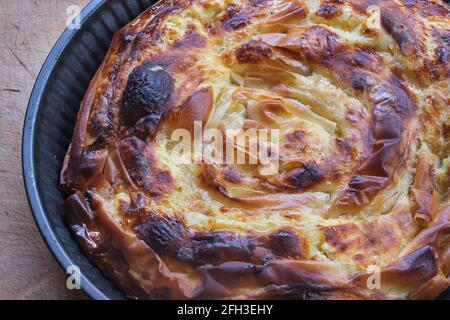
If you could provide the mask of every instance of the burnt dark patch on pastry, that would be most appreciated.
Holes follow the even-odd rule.
[[[88,200],[79,193],[76,193],[65,200],[62,207],[64,214],[65,221],[72,230],[77,239],[83,247],[86,252],[91,253],[95,252],[101,244],[102,240],[98,232],[94,219],[94,215],[90,207]]]
[[[445,139],[449,139],[450,137],[450,124],[444,123],[442,126],[442,134]]]
[[[239,261],[262,265],[268,262],[276,256],[291,259],[302,259],[307,255],[303,243],[296,234],[289,230],[280,230],[268,236],[244,235],[229,231],[201,232],[192,230],[186,227],[183,221],[168,217],[167,218],[151,214],[148,220],[137,225],[136,229],[143,240],[156,252],[163,257],[175,257],[187,263],[199,266],[206,265],[218,265],[230,261]]]
[[[124,31],[120,31],[114,36],[113,43],[117,43],[118,49],[118,53],[121,53],[128,49],[133,43],[135,39],[135,34],[127,32],[126,30],[122,30]]]
[[[154,215],[144,223],[138,226],[137,229],[142,239],[156,252],[162,256],[173,255],[177,256],[192,263],[192,251],[187,249],[191,241],[192,235],[190,231],[186,229],[182,221],[163,217],[156,215]]]
[[[289,184],[295,188],[302,189],[306,189],[310,187],[324,179],[324,175],[320,167],[315,164],[307,164],[300,168],[294,170],[289,173],[289,181],[288,179]]]
[[[263,259],[268,259],[272,256],[270,252],[261,247],[257,240],[250,237],[236,235],[232,232],[211,232],[207,233],[196,233],[193,238],[192,245],[194,250],[195,258],[201,265],[210,264],[216,265],[228,261],[238,261],[258,263],[263,263]],[[256,252],[256,250],[260,250],[263,252]]]
[[[257,248],[259,243],[253,238],[244,236],[240,236],[232,232],[195,232],[185,227],[183,221],[155,216],[136,228],[141,238],[154,250],[163,257],[175,257],[187,263],[196,265],[219,264],[228,261],[255,261],[259,260],[254,252]]]
[[[264,265],[256,265],[243,262],[233,262],[227,263],[217,266],[205,266],[202,270],[205,274],[205,291],[201,298],[208,298],[209,296],[220,297],[227,297],[230,293],[242,288],[242,283],[254,284],[256,288],[264,288],[264,293],[255,295],[260,298],[282,299],[286,298],[301,299],[326,298],[328,294],[337,289],[336,284],[331,281],[327,281],[322,278],[321,271],[317,269],[313,272],[305,265],[298,261],[276,260]]]
[[[154,117],[160,117],[168,111],[170,99],[174,90],[174,81],[171,75],[160,67],[150,62],[134,68],[130,75],[126,86],[123,98],[123,121],[125,125],[129,126],[133,125],[142,118],[150,115]]]
[[[320,62],[326,64],[333,70],[335,70],[335,75],[351,86],[355,90],[362,92],[369,92],[376,83],[375,77],[380,71],[384,69],[380,58],[370,50],[365,48],[352,49],[343,47],[336,48],[336,56],[328,62],[323,60]]]
[[[435,54],[438,61],[442,63],[449,63],[450,59],[450,51],[448,47],[448,46],[439,45],[435,50]]]
[[[143,140],[144,140],[148,137],[153,137],[156,135],[157,129],[161,120],[161,115],[157,114],[153,114],[142,118],[134,125],[133,130],[133,134]]]
[[[126,294],[131,298],[148,297],[148,291],[135,281],[129,272],[129,262],[124,255],[122,250],[118,249],[111,241],[111,234],[105,235],[105,231],[101,228],[106,226],[98,221],[95,215],[96,209],[89,192],[85,198],[78,193],[70,197],[64,202],[63,206],[66,222],[72,230],[78,242],[82,248],[96,264],[100,266],[105,276],[115,280]],[[171,297],[166,293],[165,298]],[[162,290],[155,289],[158,293]],[[160,296],[155,294],[155,298]]]
[[[293,259],[301,259],[306,258],[307,253],[305,251],[305,247],[297,234],[287,229],[281,230],[269,236],[269,241],[271,250],[276,256],[292,258]]]
[[[202,265],[209,264],[217,265],[226,261],[242,261],[247,262],[262,263],[264,259],[269,259],[271,256],[271,252],[260,246],[259,242],[251,237],[243,236],[238,235],[232,232],[218,231],[220,232],[198,232],[193,236],[192,245],[196,261]]]
[[[450,76],[450,30],[443,30],[433,29],[432,34],[435,41],[437,45],[434,52],[434,61],[429,61],[432,65],[431,69],[429,66],[429,69],[433,70],[435,74],[435,78],[439,78],[439,76]]]
[[[172,189],[173,179],[170,172],[158,168],[158,163],[152,147],[149,143],[145,142],[134,136],[123,139],[119,144],[119,150],[121,159],[125,167],[133,182],[141,189],[151,196],[161,197]]]
[[[255,64],[260,62],[264,59],[270,57],[272,53],[272,49],[267,45],[259,41],[251,40],[236,50],[236,57],[239,63],[250,63]]]
[[[370,73],[362,72],[358,72],[353,75],[351,79],[351,86],[356,90],[363,91],[369,88],[373,85],[373,79]]]
[[[403,10],[398,10],[398,8],[384,7],[381,12],[381,21],[383,25],[386,29],[392,36],[398,44],[405,55],[409,55],[413,53],[417,52],[417,46],[421,44],[417,38],[416,38],[414,30],[416,26],[412,23],[408,13]]]
[[[287,44],[285,49],[292,49],[304,59],[307,60],[315,61],[326,66],[332,67],[332,66],[337,64],[344,56],[337,54],[342,53],[337,49],[340,48],[337,35],[325,28],[316,26],[313,26],[307,30],[304,34],[299,37],[298,44],[291,48]]]

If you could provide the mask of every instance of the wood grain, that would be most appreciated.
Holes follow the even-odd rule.
[[[68,16],[66,12],[68,6],[75,5],[82,7],[89,1],[85,0],[22,0],[16,1],[0,0],[0,299],[76,299],[86,297],[80,290],[71,291],[66,288],[66,275],[56,262],[44,243],[38,231],[28,206],[24,190],[21,167],[21,137],[23,120],[30,94],[36,77],[48,53],[65,27]]]

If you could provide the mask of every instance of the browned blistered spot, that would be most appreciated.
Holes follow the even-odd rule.
[[[235,5],[229,5],[225,10],[224,16],[222,22],[225,29],[226,30],[231,30],[241,28],[245,26],[250,22],[250,18],[248,13],[246,11],[239,7]]]
[[[192,2],[192,0],[188,0],[184,1],[173,1],[161,2],[156,5],[152,6],[149,11],[145,12],[152,17],[144,28],[144,32],[149,35],[154,31],[156,27],[160,26],[164,19],[169,15],[178,13],[182,11],[182,9],[188,7]]]
[[[307,136],[305,131],[301,130],[294,130],[296,131],[287,134],[286,136],[287,142],[285,146],[286,147],[290,149],[299,148],[301,149],[306,147],[305,144],[305,139]]]
[[[357,230],[356,226],[351,224],[347,224],[349,225],[342,225],[330,227],[321,227],[322,231],[324,234],[326,242],[330,244],[332,246],[337,250],[342,252],[346,250],[348,246],[344,243],[342,235],[351,232],[356,232]]]
[[[405,55],[410,55],[414,53],[418,53],[418,47],[422,45],[414,32],[414,28],[417,27],[418,21],[414,23],[408,18],[409,14],[403,10],[400,10],[392,8],[387,8],[382,11],[381,20],[383,25],[386,29],[393,37],[400,47],[402,51]]]
[[[433,2],[428,0],[403,0],[406,6],[413,10],[417,13],[425,17],[450,17],[450,9],[447,4],[437,2]]]
[[[125,31],[121,32],[119,31],[115,36],[114,40],[119,44],[118,46],[118,52],[116,53],[121,53],[129,48],[132,43],[133,43],[135,39],[135,35],[131,33]]]
[[[270,247],[273,253],[278,256],[287,258],[298,259],[302,259],[306,258],[308,254],[307,250],[306,239],[298,237],[299,235],[287,229],[282,229],[273,234],[269,236]]]
[[[173,180],[170,172],[158,168],[158,162],[151,144],[143,141],[136,137],[128,137],[119,142],[119,147],[120,157],[131,178],[136,185],[151,196],[159,197],[168,193],[172,188],[173,184]]]
[[[442,126],[442,132],[443,136],[445,139],[449,139],[450,137],[450,124],[444,123]]]
[[[434,50],[434,54],[433,59],[426,59],[424,67],[426,67],[428,72],[430,72],[433,79],[438,79],[444,77],[450,77],[450,31],[448,30],[433,29],[432,32],[433,37],[436,44],[436,48]]]
[[[320,6],[316,12],[316,15],[326,19],[336,18],[338,16],[342,14],[342,8],[341,4],[345,2],[341,0],[323,0]]]
[[[375,5],[380,8],[382,25],[392,36],[399,46],[404,55],[417,58],[421,67],[413,71],[416,74],[419,81],[425,82],[424,75],[428,75],[432,79],[438,79],[444,76],[450,76],[450,70],[447,65],[450,48],[449,50],[448,40],[435,35],[438,32],[446,32],[444,31],[438,31],[433,28],[432,32],[437,44],[434,54],[435,58],[431,60],[428,56],[428,49],[426,39],[428,31],[423,22],[424,19],[445,18],[450,17],[450,10],[448,6],[440,3],[422,0],[405,0],[400,3],[392,1],[368,0],[351,0],[350,2],[358,11],[365,12],[370,5]]]
[[[254,6],[258,7],[259,6],[265,6],[270,5],[271,2],[273,2],[273,0],[249,0],[249,3]]]
[[[192,236],[189,230],[186,229],[182,221],[174,219],[161,217],[156,213],[151,215],[148,219],[137,226],[137,230],[141,238],[154,250],[161,256],[176,255],[180,258],[186,258],[182,251],[179,255],[180,247],[191,241]],[[188,255],[190,252],[186,252]]]
[[[346,154],[352,154],[354,150],[353,149],[352,145],[347,139],[337,138],[336,139],[336,144],[338,148],[339,148],[341,153]]]
[[[350,85],[355,89],[361,91],[369,89],[374,85],[374,74],[379,74],[381,70],[385,69],[381,59],[378,55],[368,48],[352,48],[345,44],[339,42],[336,34],[325,28],[318,26],[313,26],[301,34],[292,34],[281,40],[274,43],[275,46],[287,49],[298,55],[296,56],[306,62],[311,62],[319,64],[331,70],[333,75]]]
[[[438,45],[436,49],[436,53],[437,57],[440,62],[446,63],[449,61],[450,49],[450,30],[440,29],[433,28],[432,33],[434,39]]]
[[[314,164],[307,164],[300,168],[292,170],[288,175],[288,182],[292,187],[300,189],[305,189],[309,188],[323,180],[325,176],[321,169],[318,165]]]
[[[176,41],[173,46],[175,48],[202,48],[206,46],[207,40],[206,38],[198,33],[195,27],[196,26],[189,26],[188,30],[187,31],[181,40]]]
[[[239,63],[251,63],[255,64],[260,62],[264,59],[269,57],[272,53],[272,49],[267,45],[259,41],[251,40],[236,50],[236,57]]]
[[[448,46],[440,45],[435,49],[435,51],[436,59],[440,62],[445,63],[449,63],[450,59],[450,52]]]
[[[237,183],[236,184],[240,182],[242,178],[242,175],[235,169],[231,167],[226,167],[222,170],[224,177],[224,179],[229,182],[233,183]]]
[[[402,51],[405,55],[420,54],[423,50],[424,45],[421,40],[421,34],[423,31],[423,26],[416,13],[404,4],[400,6],[397,2],[373,0],[350,0],[357,10],[365,13],[368,7],[375,5],[380,8],[382,25],[392,36],[398,44]]]
[[[400,243],[396,235],[392,225],[375,222],[371,222],[358,227],[357,225],[350,223],[333,226],[321,226],[320,228],[324,234],[325,240],[336,252],[355,257],[355,255],[359,255],[362,263],[366,264],[370,263],[374,256],[391,251],[396,250]]]

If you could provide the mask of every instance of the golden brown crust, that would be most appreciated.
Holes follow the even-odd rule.
[[[319,1],[281,0],[168,0],[159,2],[115,35],[112,46],[85,95],[61,175],[61,187],[72,195],[63,203],[67,221],[77,239],[90,258],[132,298],[151,299],[257,298],[336,299],[433,299],[449,286],[450,266],[450,190],[449,99],[450,9],[439,0],[325,0]],[[265,153],[280,160],[277,173],[262,175],[263,164],[220,164],[208,161],[183,166],[172,158],[170,135],[179,127],[194,133],[193,121],[201,121],[203,129],[214,128],[219,130],[278,129],[280,148],[267,147]],[[380,276],[380,286],[370,286],[375,276]]]

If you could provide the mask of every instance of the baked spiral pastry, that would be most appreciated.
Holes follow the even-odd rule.
[[[434,298],[448,288],[450,271],[450,121],[449,110],[450,10],[446,3],[436,0],[303,0],[171,0],[158,2],[114,36],[112,46],[85,95],[61,175],[61,187],[70,195],[63,205],[68,225],[89,257],[132,298],[149,299],[291,298],[302,299],[411,299]],[[203,157],[194,161],[180,161],[174,154],[173,134],[178,128],[193,134],[197,122],[202,130],[214,129],[224,133],[223,140],[229,139],[228,133],[263,128],[277,139],[277,145],[257,143],[273,170],[263,173],[268,163],[216,161]],[[241,151],[250,159],[255,156],[247,142],[231,144],[230,152]]]

